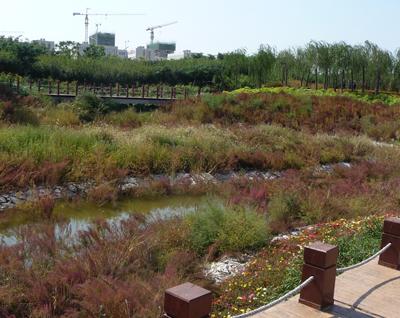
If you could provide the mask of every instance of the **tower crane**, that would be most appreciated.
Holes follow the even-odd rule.
[[[89,16],[134,16],[140,16],[145,14],[140,14],[120,13],[89,13],[90,8],[86,8],[86,12],[84,13],[75,12],[74,11],[73,16],[85,16],[85,43],[88,43],[88,36],[89,30],[88,32],[89,26]]]
[[[154,42],[154,30],[157,29],[158,29],[168,26],[178,23],[178,21],[173,21],[175,22],[171,22],[166,24],[150,27],[146,29],[146,31],[150,31],[151,40],[151,44],[155,43]]]

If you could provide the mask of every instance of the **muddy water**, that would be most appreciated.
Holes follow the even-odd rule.
[[[203,196],[169,196],[164,197],[141,199],[134,199],[124,200],[112,205],[107,205],[100,207],[94,204],[84,202],[78,203],[58,202],[54,210],[54,216],[60,220],[56,225],[56,230],[63,228],[68,227],[72,235],[81,230],[86,230],[96,220],[101,219],[105,219],[109,222],[120,222],[136,212],[145,215],[147,222],[151,222],[155,220],[163,219],[195,212],[198,207],[207,202],[207,198]],[[37,216],[36,217],[26,212],[13,211],[0,215],[0,239],[4,244],[11,245],[18,242],[18,232],[22,229],[41,222],[41,218]]]

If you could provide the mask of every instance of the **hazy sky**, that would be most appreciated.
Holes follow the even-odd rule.
[[[399,33],[400,27],[400,0],[228,0],[205,0],[201,1],[185,0],[66,0],[0,0],[3,4],[0,13],[0,35],[7,31],[21,31],[8,34],[16,36],[22,33],[24,38],[33,39],[45,38],[56,41],[65,40],[84,41],[84,17],[72,17],[73,12],[84,12],[86,7],[91,8],[91,13],[145,13],[145,16],[106,17],[90,17],[89,34],[94,33],[97,23],[102,24],[100,31],[111,31],[116,33],[117,45],[122,49],[125,45],[125,41],[130,41],[127,45],[131,48],[148,43],[150,36],[145,29],[149,26],[166,23],[177,20],[178,24],[156,31],[156,40],[167,41],[176,41],[178,53],[186,48],[196,52],[214,53],[231,51],[242,47],[254,53],[261,44],[269,44],[279,49],[302,45],[313,39],[331,42],[343,40],[352,44],[370,40],[387,49],[394,50],[400,47]]]

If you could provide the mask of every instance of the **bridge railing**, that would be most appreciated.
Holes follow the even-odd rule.
[[[339,253],[338,247],[320,242],[314,243],[304,248],[304,261],[302,273],[302,283],[297,287],[280,298],[255,310],[233,317],[231,318],[241,318],[250,317],[262,311],[264,311],[278,304],[287,300],[291,297],[300,292],[299,302],[303,304],[319,310],[322,310],[334,304],[335,281],[337,275],[364,265],[369,262],[378,257],[380,265],[400,270],[400,218],[389,218],[384,221],[383,232],[381,246],[381,250],[369,258],[355,265],[343,268],[337,268],[337,261]],[[212,305],[212,292],[190,283],[186,283],[166,290],[164,301],[164,317],[169,318],[201,318],[210,317]]]
[[[71,82],[67,82],[48,80],[32,80],[18,77],[11,77],[6,83],[18,93],[23,91],[36,92],[53,96],[66,96],[75,97],[85,93],[90,92],[101,97],[105,97],[155,99],[169,99],[173,100],[180,99],[187,99],[193,97],[197,97],[201,95],[202,91],[200,87],[177,86],[159,85],[138,85],[134,84],[128,85],[113,84],[105,85],[98,85],[87,83]]]

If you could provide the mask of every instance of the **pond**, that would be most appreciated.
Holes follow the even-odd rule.
[[[56,222],[56,232],[67,226],[73,235],[82,230],[88,229],[95,220],[101,219],[105,219],[109,222],[120,222],[130,217],[130,215],[139,213],[146,216],[146,222],[153,222],[154,220],[167,219],[173,217],[195,212],[199,206],[206,203],[207,199],[205,196],[170,196],[134,199],[125,199],[114,204],[110,204],[99,207],[98,205],[86,202],[73,203],[69,202],[57,202],[53,214],[58,222]],[[41,222],[40,217],[30,215],[28,212],[20,212],[18,210],[5,213],[0,216],[0,241],[7,245],[12,245],[18,242],[18,232],[25,227],[28,227]]]

